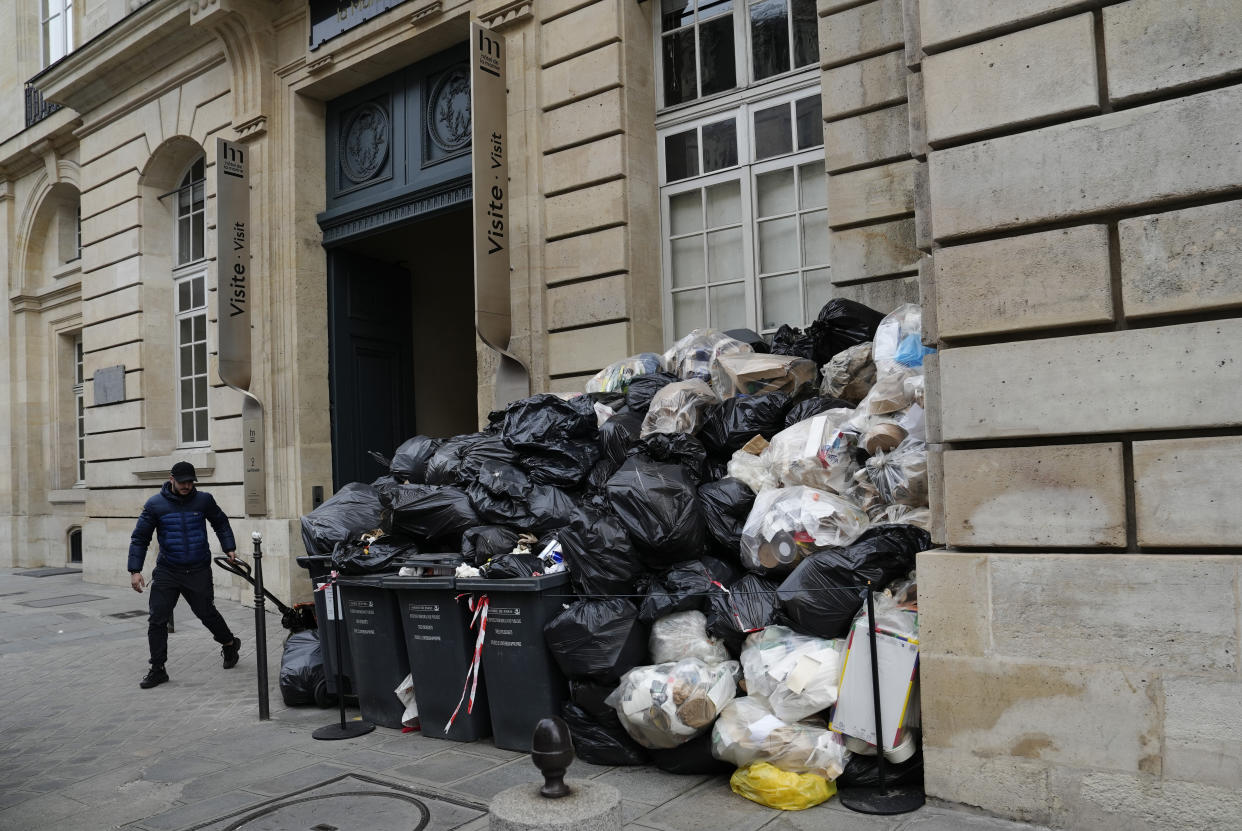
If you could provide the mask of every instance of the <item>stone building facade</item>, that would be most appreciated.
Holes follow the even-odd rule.
[[[512,343],[538,390],[577,390],[596,369],[701,324],[770,330],[775,322],[807,322],[828,296],[852,297],[882,310],[921,301],[929,346],[928,387],[937,549],[920,557],[923,697],[928,793],[1002,814],[1073,828],[1204,828],[1242,817],[1242,734],[1232,713],[1242,696],[1241,363],[1235,353],[1242,327],[1242,1],[1050,0],[972,4],[941,0],[772,0],[748,4],[613,0],[16,0],[1,13],[0,83],[11,98],[0,120],[0,247],[8,295],[0,323],[0,562],[18,566],[81,562],[89,580],[124,580],[124,553],[137,509],[177,458],[192,461],[241,534],[263,532],[270,584],[291,599],[304,592],[297,518],[402,432],[464,433],[494,406],[495,354],[473,335],[467,158],[449,123],[471,20],[501,33],[507,46]],[[239,142],[251,156],[254,394],[264,405],[265,512],[245,512],[240,395],[217,377],[216,138]],[[396,370],[414,379],[411,385],[375,384]],[[449,135],[428,130],[443,108]]]

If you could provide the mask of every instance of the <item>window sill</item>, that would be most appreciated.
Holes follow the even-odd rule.
[[[50,276],[55,280],[61,280],[67,277],[80,274],[81,270],[81,259],[78,258],[67,263],[60,265]]]
[[[74,487],[76,488],[54,490],[48,491],[48,502],[52,504],[85,504],[88,490],[84,487]]]
[[[167,456],[156,456],[133,460],[131,472],[136,479],[143,481],[164,480],[169,477],[172,465],[179,461],[186,461],[194,466],[199,479],[205,479],[214,474],[216,462],[214,453],[206,448],[188,448]]]

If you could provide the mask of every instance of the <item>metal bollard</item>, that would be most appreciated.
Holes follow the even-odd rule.
[[[256,664],[257,672],[259,715],[260,720],[270,719],[266,633],[265,603],[262,566],[261,533],[256,531],[251,534],[254,547],[253,556],[253,573],[255,593]]]

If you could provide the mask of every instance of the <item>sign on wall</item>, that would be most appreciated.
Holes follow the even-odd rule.
[[[475,318],[477,334],[500,358],[494,383],[495,405],[498,409],[530,394],[530,373],[517,357],[508,351],[511,337],[510,250],[512,236],[508,218],[509,190],[508,165],[509,143],[507,130],[505,50],[504,36],[472,21],[470,67],[475,296]]]
[[[249,390],[252,379],[251,336],[251,308],[253,300],[253,277],[251,269],[252,232],[250,210],[248,147],[217,137],[216,191],[217,195],[216,255],[217,273],[218,365],[220,378],[227,385],[243,394],[243,480],[247,515],[266,515],[266,483],[264,467],[263,405]]]
[[[402,3],[407,0],[310,0],[309,5],[310,9],[311,31],[309,48],[314,51],[323,43]]]

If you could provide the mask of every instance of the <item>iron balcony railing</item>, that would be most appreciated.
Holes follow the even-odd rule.
[[[60,109],[61,105],[51,102],[45,101],[40,91],[27,82],[24,90],[25,106],[25,126],[28,128]]]

